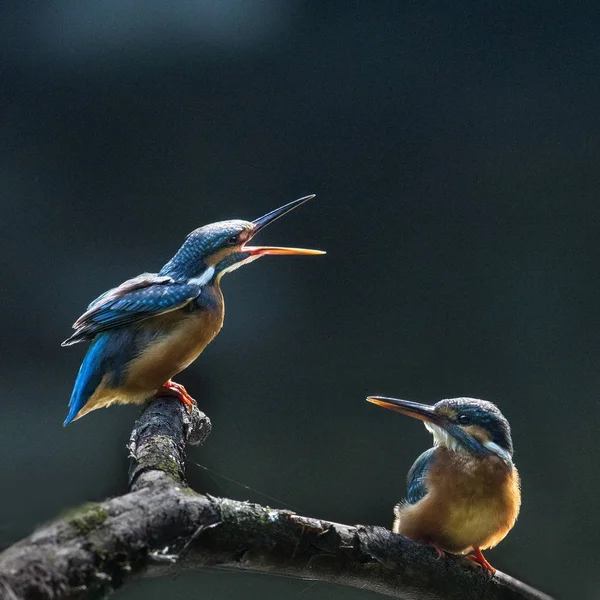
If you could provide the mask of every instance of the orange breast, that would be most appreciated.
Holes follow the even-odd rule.
[[[443,549],[453,553],[465,553],[476,547],[483,549],[493,547],[502,540],[514,525],[520,509],[520,489],[518,472],[514,467],[510,469],[497,457],[478,459],[461,452],[453,452],[440,447],[436,452],[436,459],[427,476],[428,494],[416,504],[399,506],[394,530],[412,539],[426,543],[434,543]]]
[[[135,359],[128,366],[124,388],[132,392],[141,390],[152,393],[159,389],[163,384],[185,368],[196,359],[214,338],[222,327],[224,314],[222,299],[217,310],[200,310],[188,313],[184,310],[166,314],[158,320],[154,319],[145,325],[158,331],[155,340]]]

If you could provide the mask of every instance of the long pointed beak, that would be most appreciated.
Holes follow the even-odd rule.
[[[368,396],[367,401],[377,405],[423,421],[431,422],[442,426],[443,418],[435,412],[433,406],[410,401],[380,396]]]
[[[314,194],[297,199],[271,211],[263,216],[252,221],[255,228],[253,234],[254,235],[271,223],[291,211],[308,201],[314,198]]]
[[[288,203],[283,206],[271,211],[265,215],[253,221],[254,229],[252,233],[252,237],[271,223],[309,200],[313,199],[315,194],[303,197]],[[260,246],[251,246],[243,245],[243,251],[251,255],[314,255],[321,255],[326,253],[324,251],[299,248],[282,247]]]

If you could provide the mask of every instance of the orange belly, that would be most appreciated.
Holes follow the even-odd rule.
[[[461,452],[452,452],[444,448],[437,448],[436,458],[427,475],[428,494],[414,505],[403,504],[398,506],[393,530],[421,543],[431,543],[448,552],[460,554],[470,552],[475,546],[483,549],[490,548],[499,543],[513,527],[520,509],[520,494],[519,477],[516,468],[509,469],[498,457],[478,459]]]
[[[152,339],[142,352],[128,364],[122,384],[117,387],[110,386],[111,374],[107,374],[75,418],[80,418],[91,411],[115,404],[143,403],[154,395],[162,385],[191,364],[214,338],[222,327],[224,315],[223,304],[221,299],[217,305],[217,310],[188,312],[184,310],[174,311],[140,323],[138,332],[140,336],[147,335]]]
[[[148,396],[154,393],[167,381],[183,370],[197,358],[214,338],[222,327],[223,319],[223,311],[198,311],[184,316],[178,323],[167,324],[168,331],[158,337],[155,342],[135,359],[129,363],[123,388],[126,393],[148,392]]]

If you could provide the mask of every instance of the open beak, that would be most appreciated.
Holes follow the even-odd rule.
[[[316,196],[313,194],[293,201],[283,206],[271,211],[265,215],[253,221],[254,229],[252,233],[252,237],[271,223]],[[321,255],[326,253],[318,250],[284,247],[256,246],[251,246],[243,245],[242,250],[251,255],[313,255]]]
[[[367,401],[377,405],[426,422],[430,422],[438,425],[443,426],[444,418],[440,415],[436,413],[433,406],[410,401],[380,396],[368,396]]]

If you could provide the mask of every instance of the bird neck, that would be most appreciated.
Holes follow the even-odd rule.
[[[174,256],[162,268],[159,274],[169,276],[178,281],[200,280],[206,283],[212,278],[213,274],[210,267],[207,263],[208,256],[206,249],[199,238],[191,233]]]
[[[204,284],[209,282],[212,278],[214,273],[214,268],[206,266],[204,261],[192,260],[176,260],[177,256],[170,260],[160,271],[159,275],[164,276],[168,276],[179,282],[195,282]]]
[[[203,287],[208,286],[220,287],[220,280],[223,274],[237,267],[236,261],[222,261],[216,265],[208,266],[204,261],[198,262],[198,260],[188,261],[185,256],[178,258],[177,255],[162,268],[159,274],[172,277],[176,281],[182,282]]]
[[[169,276],[178,281],[186,281],[195,277],[200,277],[207,267],[199,250],[198,245],[195,239],[188,237],[188,238],[169,262],[164,265],[158,275]]]
[[[259,254],[250,254],[246,252],[236,251],[207,253],[203,246],[194,237],[190,236],[170,261],[164,265],[158,275],[169,276],[177,281],[186,282],[202,285],[218,285],[221,276],[259,258]]]
[[[464,433],[458,427],[454,431],[454,435],[450,435],[445,429],[432,423],[425,423],[425,427],[432,433],[435,446],[444,448],[451,452],[469,454],[477,458],[484,458],[494,455],[501,459],[506,465],[512,465],[511,452],[499,445],[491,441],[482,441],[470,435]]]
[[[430,423],[425,426],[433,435],[433,445],[438,448],[443,448],[449,452],[468,455],[476,459],[484,459],[494,455],[509,467],[512,467],[512,457],[509,451],[495,443],[491,441],[482,442],[471,436],[464,436],[460,441],[455,437],[448,434],[445,430]]]
[[[251,255],[245,252],[233,252],[225,256],[214,266],[214,272],[213,281],[218,284],[222,276],[225,274],[233,271],[248,263],[252,262],[260,257],[260,255]]]

